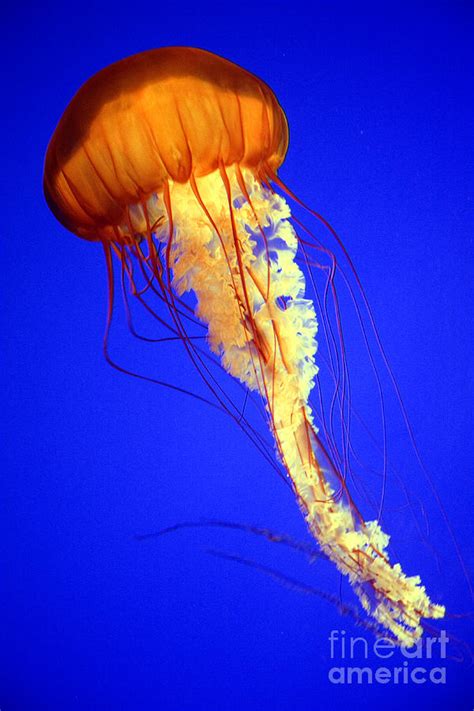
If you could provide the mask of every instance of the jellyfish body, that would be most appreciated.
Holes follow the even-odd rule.
[[[376,521],[365,521],[353,503],[343,479],[319,437],[310,400],[317,373],[317,318],[313,302],[305,294],[305,276],[297,261],[299,242],[286,200],[271,187],[287,150],[288,136],[285,115],[267,84],[235,65],[206,51],[188,48],[167,48],[143,53],[106,68],[86,83],[69,105],[54,134],[47,152],[44,181],[46,200],[61,223],[80,236],[103,243],[111,275],[111,251],[115,252],[132,283],[131,259],[135,257],[159,293],[191,358],[194,353],[180,315],[179,298],[191,290],[196,298],[195,316],[206,325],[209,346],[229,373],[263,398],[278,458],[284,466],[309,529],[326,556],[347,576],[366,611],[401,643],[412,644],[422,635],[422,618],[443,618],[444,608],[431,602],[418,576],[406,577],[399,564],[391,564],[387,551],[389,539]]]

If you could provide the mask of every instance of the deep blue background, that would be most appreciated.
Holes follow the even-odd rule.
[[[337,709],[472,708],[468,663],[449,662],[447,686],[333,686],[328,682],[330,629],[356,629],[328,603],[282,587],[265,575],[206,555],[205,548],[216,547],[267,563],[333,594],[339,592],[339,576],[327,566],[310,567],[296,555],[249,536],[214,531],[178,533],[158,542],[138,543],[132,536],[189,518],[212,517],[258,524],[305,539],[304,523],[289,492],[229,420],[189,399],[116,374],[100,356],[106,297],[104,266],[100,248],[69,235],[51,216],[41,195],[42,163],[47,142],[66,104],[83,81],[108,63],[144,49],[173,44],[200,46],[223,55],[261,76],[273,87],[290,120],[291,146],[281,175],[300,195],[334,222],[358,265],[426,460],[469,564],[473,562],[472,311],[472,82],[472,10],[466,2],[356,6],[316,2],[311,11],[293,3],[221,3],[219,8],[198,2],[188,9],[180,3],[113,3],[24,3],[8,7],[3,39],[3,129],[1,253],[4,288],[2,341],[5,355],[3,429],[0,707],[2,711],[99,710],[148,711]],[[403,478],[417,483],[430,518],[432,540],[441,556],[440,572],[403,517],[391,527],[407,572],[421,572],[434,599],[444,601],[453,614],[473,610],[449,537],[415,465]],[[191,388],[196,374],[174,348],[156,350],[160,373]],[[140,367],[140,350],[119,332],[114,342],[126,361]],[[445,627],[467,641],[470,633],[467,619],[450,619]]]

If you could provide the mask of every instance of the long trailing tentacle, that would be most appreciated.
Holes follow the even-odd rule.
[[[389,539],[376,521],[365,522],[348,489],[352,452],[351,439],[352,395],[335,277],[341,273],[331,252],[315,241],[297,236],[286,201],[248,172],[219,165],[215,172],[203,178],[192,177],[188,183],[168,183],[149,209],[147,203],[128,215],[130,243],[145,277],[145,289],[132,289],[139,301],[148,293],[157,292],[168,313],[171,333],[182,341],[190,359],[220,407],[259,445],[259,439],[209,368],[198,347],[185,328],[186,315],[205,324],[210,349],[220,360],[223,368],[262,398],[278,456],[311,532],[323,552],[348,577],[366,610],[401,642],[415,642],[422,633],[421,619],[442,617],[445,609],[430,602],[418,577],[407,578],[398,564],[391,565],[386,549]],[[318,325],[313,302],[307,298],[305,276],[298,264],[298,245],[307,266],[312,263],[314,249],[330,260],[328,267],[317,261],[325,278],[321,302],[322,332],[328,345],[327,362],[335,386],[328,409],[320,408],[321,434],[316,426],[310,398],[318,370],[315,363]],[[382,514],[387,461],[383,394],[373,356],[369,353],[379,387],[383,427],[382,500],[378,511]],[[193,291],[198,303],[191,315],[182,296],[188,291]],[[148,253],[133,243],[134,228],[142,237]],[[133,268],[122,260],[122,267],[133,285]],[[339,410],[340,426],[335,426],[335,410]],[[327,316],[331,304],[335,322]],[[133,220],[143,222],[139,233]],[[325,399],[318,385],[320,403]],[[153,213],[161,212],[161,219],[155,219]]]
[[[163,199],[167,221],[157,236],[163,242],[166,255],[167,290],[171,301],[173,289],[179,295],[191,289],[197,297],[196,316],[208,325],[209,343],[228,371],[262,396],[279,456],[290,479],[310,529],[324,552],[351,581],[365,608],[402,641],[416,640],[421,633],[420,618],[442,616],[444,609],[431,603],[417,577],[407,579],[398,565],[390,565],[386,551],[388,539],[377,522],[365,523],[349,493],[346,481],[349,464],[349,431],[342,428],[342,454],[334,459],[335,449],[325,447],[314,424],[309,398],[317,371],[315,361],[317,324],[313,305],[304,295],[305,279],[295,260],[298,240],[289,220],[290,214],[283,200],[246,175],[246,195],[241,186],[242,174],[230,173],[221,165],[215,174],[191,186],[175,184],[165,191]],[[339,323],[339,305],[333,287],[334,272],[330,271],[324,299],[331,289],[336,312],[337,334],[330,334],[342,347],[342,359],[333,358],[332,367],[336,382],[336,392],[330,408],[331,414],[338,400],[344,413],[350,386],[343,354],[344,336]],[[331,415],[325,431],[331,443],[333,430]]]

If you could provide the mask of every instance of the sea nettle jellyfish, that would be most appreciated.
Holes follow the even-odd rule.
[[[288,129],[284,112],[269,87],[254,75],[214,54],[194,48],[172,47],[145,52],[111,65],[90,79],[78,92],[65,111],[48,146],[43,187],[49,207],[64,226],[82,238],[103,243],[109,278],[108,332],[112,315],[114,255],[118,258],[122,276],[142,303],[151,291],[162,301],[169,321],[157,315],[181,341],[221,407],[232,412],[219,387],[208,374],[205,358],[186,328],[190,313],[183,294],[193,291],[196,305],[191,318],[206,325],[208,345],[226,371],[262,399],[275,447],[309,529],[323,553],[348,578],[366,611],[401,643],[412,644],[422,635],[422,618],[443,618],[445,608],[431,602],[418,576],[406,577],[399,564],[390,562],[387,547],[389,538],[376,520],[365,521],[353,501],[329,429],[316,426],[325,421],[310,403],[310,394],[318,379],[317,350],[318,319],[324,317],[305,293],[307,279],[300,263],[323,268],[320,257],[331,254],[308,233],[296,227],[283,194],[296,199],[276,175],[288,148]],[[327,292],[332,290],[334,262],[327,262]],[[343,377],[345,367],[343,355],[333,365]],[[332,331],[331,338],[341,342],[342,334]]]

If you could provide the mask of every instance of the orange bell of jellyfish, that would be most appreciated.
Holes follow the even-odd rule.
[[[145,201],[152,193],[159,193],[168,179],[180,183],[211,173],[219,167],[237,164],[262,176],[277,169],[283,161],[288,145],[287,121],[283,111],[269,87],[257,77],[229,61],[204,50],[185,47],[167,47],[144,52],[118,62],[102,70],[85,83],[73,98],[63,115],[48,146],[44,174],[44,193],[50,209],[64,226],[79,236],[92,240],[115,239],[114,227],[124,222],[127,207]]]

